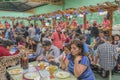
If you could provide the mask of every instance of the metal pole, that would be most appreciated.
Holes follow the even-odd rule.
[[[109,70],[109,80],[112,80],[112,72],[113,71]]]

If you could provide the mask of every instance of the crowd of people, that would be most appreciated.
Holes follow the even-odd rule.
[[[97,24],[97,21],[95,21],[91,24],[87,23],[86,30],[84,34],[82,31],[82,26],[77,23],[75,19],[74,19],[70,25],[73,26],[70,28],[66,27],[62,27],[65,26],[61,24],[57,24],[55,28],[49,27],[42,27],[42,28],[36,23],[35,25],[31,24],[27,27],[23,26],[22,23],[16,23],[12,28],[7,21],[7,25],[5,25],[5,32],[4,30],[5,35],[3,36],[1,32],[0,35],[0,75],[0,80],[6,80],[5,74],[6,72],[6,68],[4,68],[12,65],[10,63],[14,62],[21,57],[18,57],[24,54],[21,54],[21,49],[25,49],[29,59],[29,61],[45,61],[58,66],[63,70],[67,70],[72,74],[78,78],[78,80],[96,80],[96,79],[93,72],[94,70],[95,69],[91,66],[97,65],[98,69],[106,71],[113,70],[118,71],[120,68],[119,60],[120,46],[120,42],[119,35],[109,36],[104,35],[104,31],[106,28],[106,30],[110,29],[110,21],[105,17],[104,16],[104,20],[101,24]],[[11,52],[11,51],[14,47],[16,51]],[[31,55],[28,54],[33,54]]]

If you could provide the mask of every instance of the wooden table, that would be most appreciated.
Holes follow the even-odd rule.
[[[8,68],[8,70],[7,70],[13,80],[25,80],[22,78],[23,74],[21,73],[19,74],[12,75],[9,73],[9,70],[11,70],[11,69],[20,68],[20,65],[17,66],[14,66],[14,67]],[[59,79],[55,77],[51,79],[49,78],[51,80],[77,80],[77,78],[75,77],[72,74],[70,74],[70,77],[64,79]],[[38,62],[37,61],[29,63],[29,65],[37,66],[38,65]],[[37,72],[41,72],[41,71],[37,71]],[[40,80],[44,80],[44,79],[40,79]],[[61,69],[58,70],[61,71]],[[47,80],[45,79],[45,80]],[[44,70],[45,71],[45,70]],[[47,71],[47,70],[46,70]],[[56,72],[55,72],[56,73]],[[26,79],[25,79],[26,80]]]

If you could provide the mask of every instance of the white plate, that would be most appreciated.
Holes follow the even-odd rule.
[[[17,69],[13,69],[9,70],[9,73],[12,75],[19,74],[23,71],[22,70],[21,68],[15,68]]]
[[[30,72],[32,73],[26,73],[24,74],[24,78],[29,79],[34,79],[39,78],[40,79],[39,73],[35,72]]]
[[[60,71],[58,72],[54,75],[58,78],[65,79],[63,78],[68,78],[70,75],[70,73],[64,71]]]

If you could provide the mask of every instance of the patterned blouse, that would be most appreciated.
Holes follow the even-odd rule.
[[[5,73],[6,75],[6,67],[11,66],[12,63],[18,60],[21,56],[19,53],[18,55],[12,56],[8,56],[0,57],[0,80],[7,80]]]

